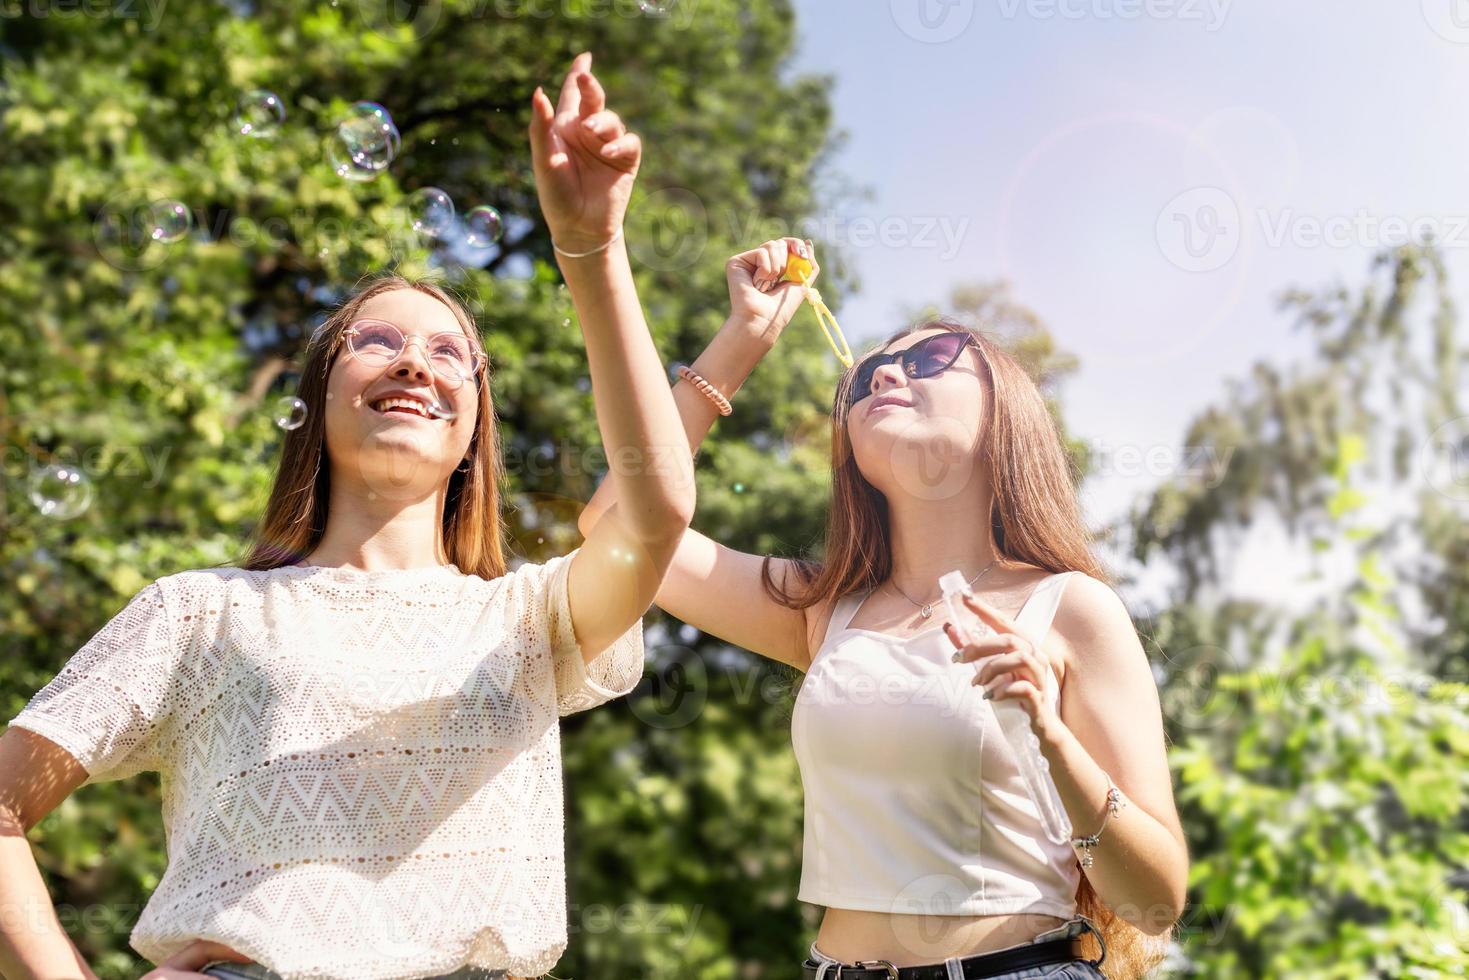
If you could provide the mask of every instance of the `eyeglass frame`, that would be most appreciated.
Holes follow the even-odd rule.
[[[880,362],[873,371],[884,364],[899,363],[904,370],[905,377],[914,379],[936,377],[952,367],[968,346],[980,347],[971,332],[964,330],[953,330],[929,336],[905,349],[895,352],[878,352],[870,355],[857,362],[853,369],[852,395],[847,406],[849,410],[874,393],[871,389],[871,376],[868,380],[867,392],[861,394],[857,381],[866,365],[876,360]],[[921,375],[909,374],[906,369],[912,352],[918,350],[931,342],[949,336],[962,336],[965,340],[957,348],[952,359],[941,367],[928,374]]]
[[[450,377],[434,367],[434,358],[430,352],[432,342],[445,334],[470,343],[470,354],[473,366],[469,374],[461,377],[457,385],[451,384],[451,390],[457,390],[463,386],[464,381],[473,379],[477,389],[480,377],[487,367],[489,359],[486,352],[474,349],[466,333],[453,331],[438,331],[426,339],[416,334],[409,334],[389,321],[373,318],[356,319],[339,333],[337,343],[341,344],[344,339],[350,355],[365,364],[378,366],[366,359],[357,351],[352,341],[361,324],[374,324],[392,328],[403,340],[403,345],[396,355],[383,364],[391,364],[403,355],[412,341],[416,339],[424,344],[426,358],[435,377]]]

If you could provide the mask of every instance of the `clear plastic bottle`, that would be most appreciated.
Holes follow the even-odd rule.
[[[1070,843],[1073,828],[1049,772],[1049,763],[1040,750],[1040,741],[1032,730],[1030,717],[1023,707],[1013,700],[990,701],[999,724],[1018,762],[1027,792],[1036,806],[1046,835],[1054,844]],[[942,575],[939,583],[951,621],[963,642],[969,642],[994,632],[963,604],[960,597],[972,594],[963,575],[956,570]],[[974,666],[977,673],[983,662],[977,661]]]

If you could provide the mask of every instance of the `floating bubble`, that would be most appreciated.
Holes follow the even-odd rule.
[[[465,240],[467,244],[479,248],[486,248],[498,242],[503,235],[503,222],[500,214],[493,206],[481,205],[470,210],[465,217]]]
[[[267,138],[275,135],[286,115],[283,101],[275,94],[266,90],[255,90],[246,94],[240,101],[235,118],[235,130],[242,135],[258,138]]]
[[[274,417],[276,425],[283,430],[293,430],[298,428],[305,422],[307,415],[307,404],[298,397],[290,396],[284,396],[277,400],[274,409]]]
[[[672,4],[671,0],[639,0],[639,8],[643,13],[654,16],[662,16],[667,14]]]
[[[180,202],[172,200],[162,200],[151,203],[148,210],[149,230],[149,237],[155,241],[171,244],[180,240],[188,233],[192,223],[192,216],[190,210]]]
[[[338,125],[328,144],[328,156],[334,171],[343,178],[355,181],[370,181],[390,165],[397,154],[400,144],[399,132],[388,111],[379,104],[371,102],[358,102],[353,105],[345,118]]]
[[[93,231],[98,253],[109,265],[124,271],[138,271],[155,267],[167,257],[169,249],[160,247],[160,240],[155,237],[155,202],[139,202],[120,196],[107,202],[98,212]]]
[[[75,466],[66,464],[52,464],[36,470],[32,474],[29,486],[30,499],[43,516],[58,520],[66,520],[78,516],[89,507],[92,497],[91,482],[81,470]]]
[[[567,319],[563,319],[562,324],[563,327],[568,327],[572,324],[570,318],[565,318]]]
[[[733,485],[733,491],[737,494],[742,494],[745,488],[743,484],[738,482]]]
[[[407,199],[408,217],[413,230],[435,239],[443,239],[449,236],[454,226],[455,209],[451,197],[444,191],[435,187],[424,187],[413,192]]]

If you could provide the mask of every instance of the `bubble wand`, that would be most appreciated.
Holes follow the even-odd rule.
[[[819,291],[809,283],[815,267],[809,259],[793,252],[789,255],[782,279],[802,285],[805,299],[812,307],[827,339],[838,359],[847,369],[854,364],[854,358],[835,317],[823,301]],[[839,339],[841,346],[836,345]]]

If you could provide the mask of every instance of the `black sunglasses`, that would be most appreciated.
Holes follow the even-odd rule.
[[[973,336],[964,330],[930,336],[902,351],[890,353],[877,353],[866,358],[856,366],[849,407],[853,406],[873,393],[872,383],[876,370],[884,364],[899,363],[905,375],[910,378],[928,378],[943,372],[955,363],[965,347],[973,340]]]

